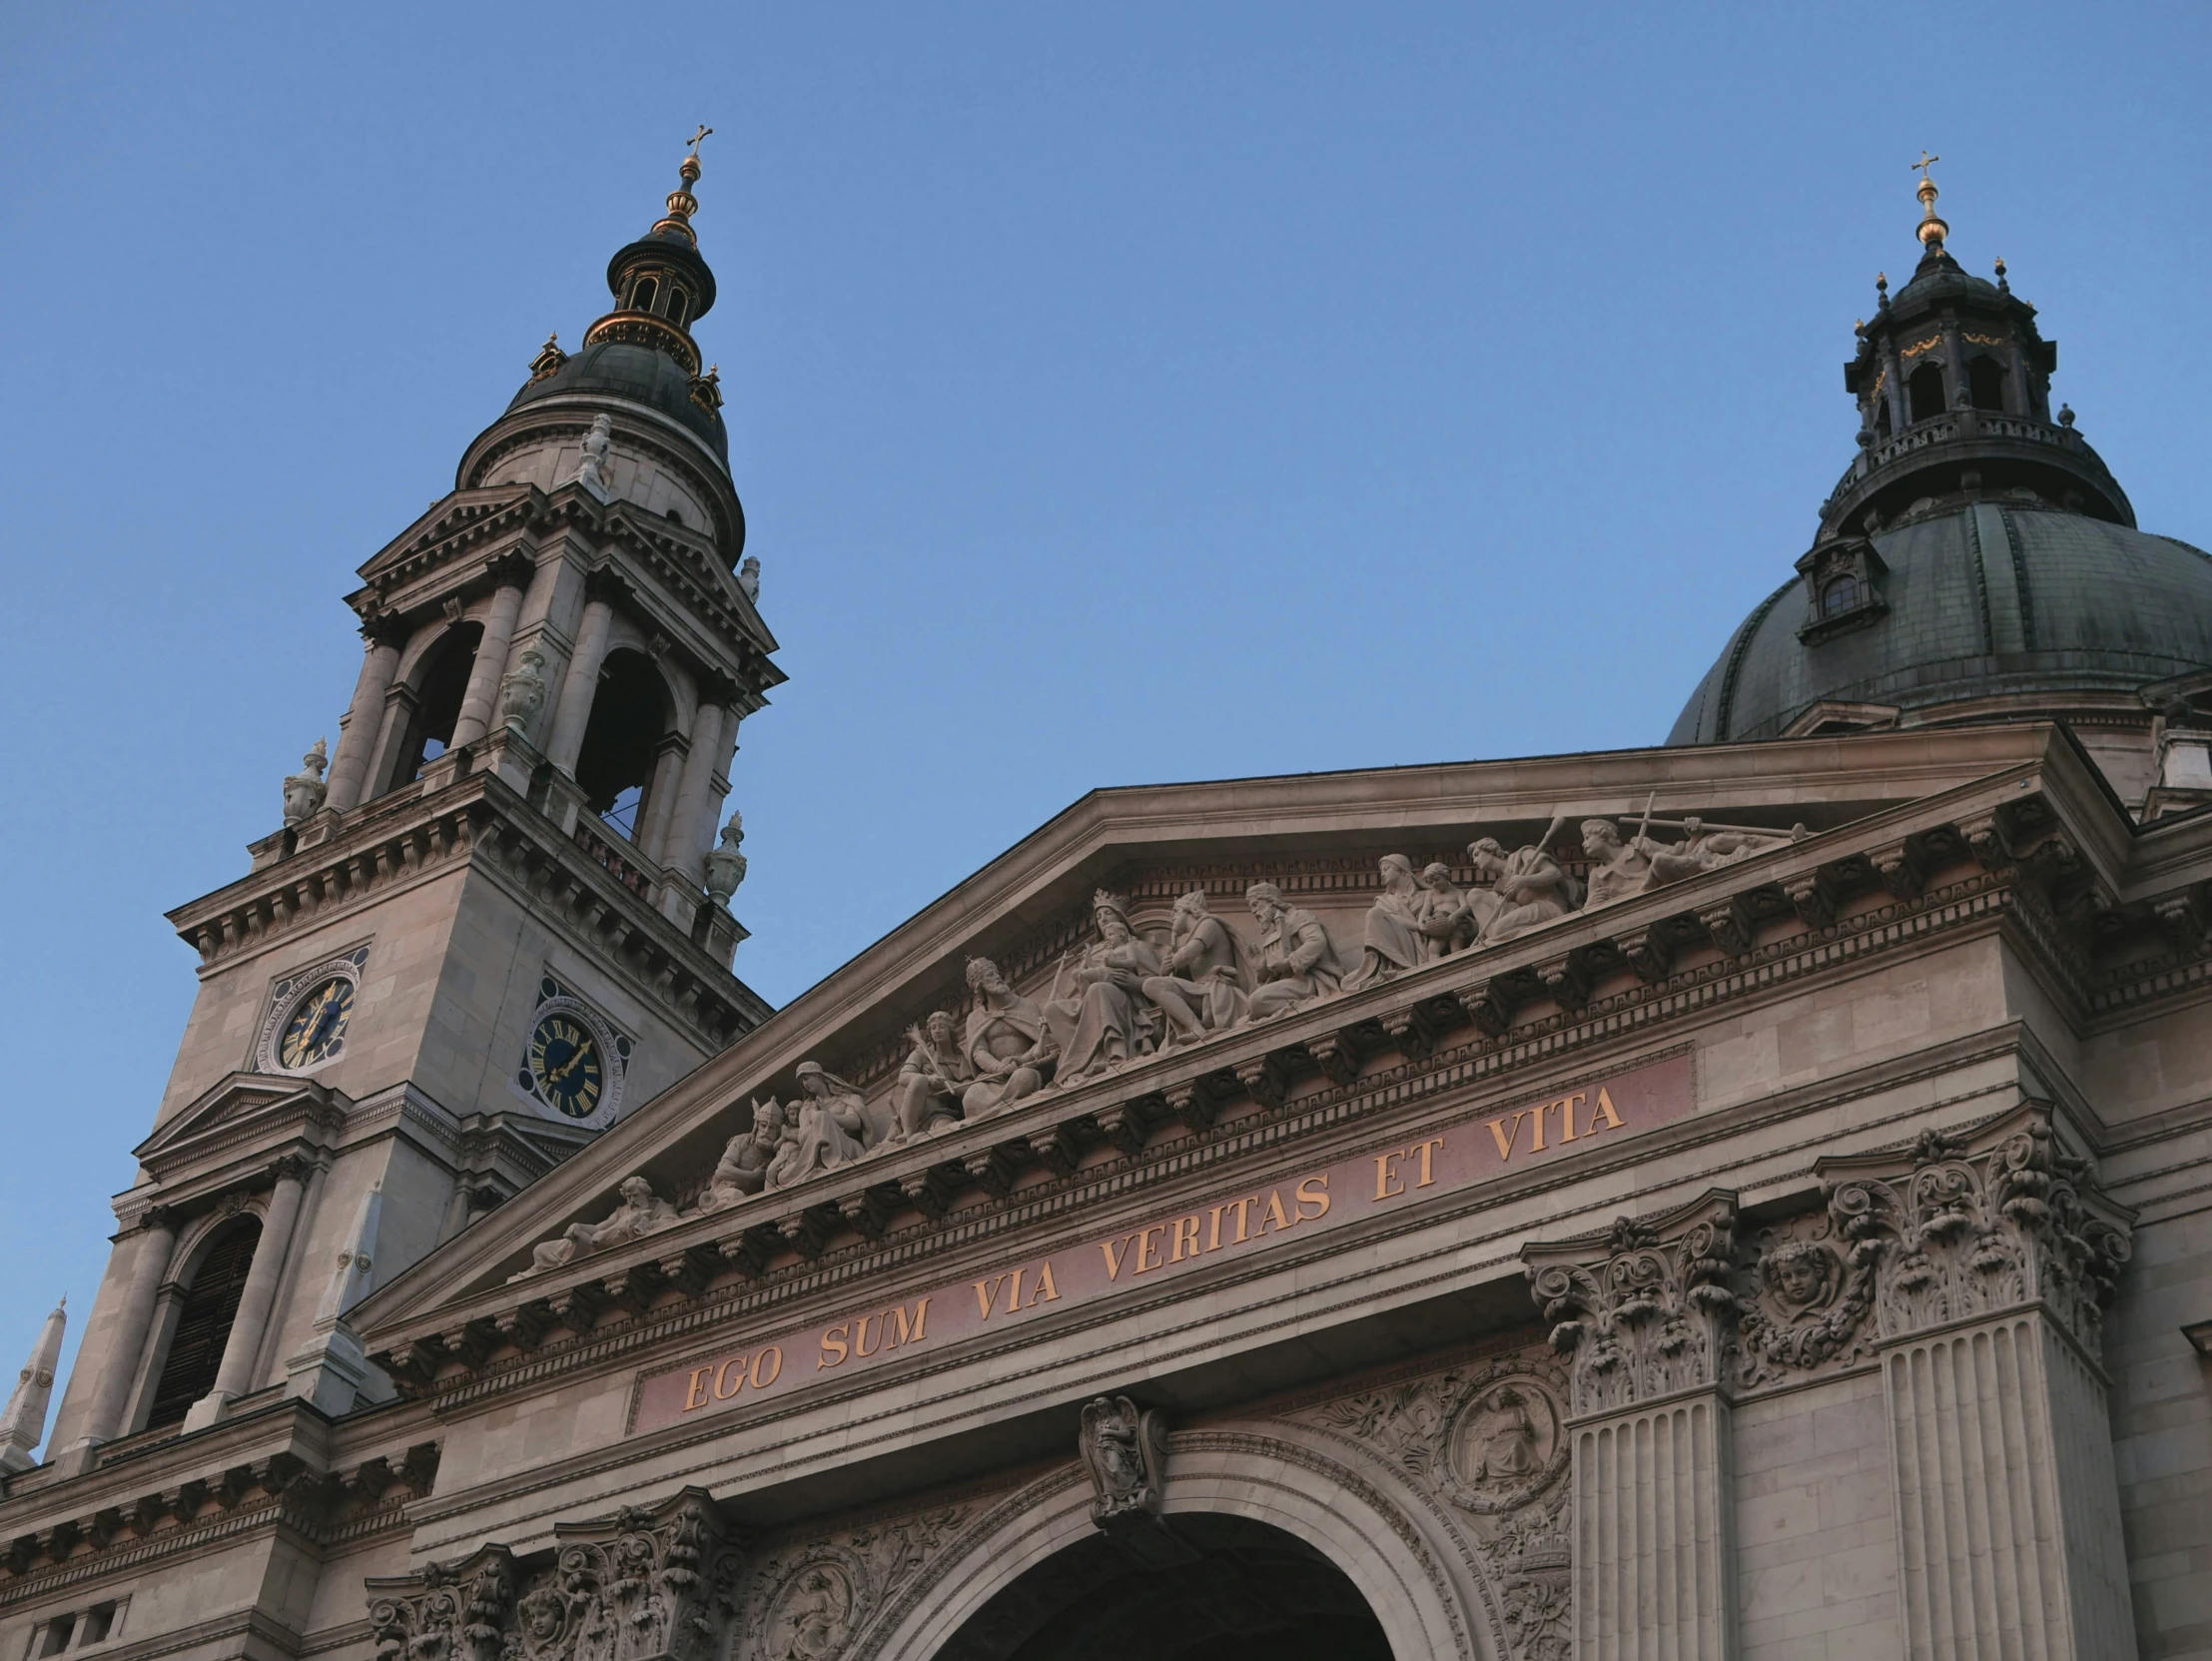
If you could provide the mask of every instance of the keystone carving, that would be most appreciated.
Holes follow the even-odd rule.
[[[1078,1448],[1094,1484],[1093,1520],[1103,1531],[1119,1532],[1157,1517],[1161,1509],[1166,1465],[1166,1425],[1158,1411],[1138,1409],[1127,1397],[1098,1397],[1083,1409]]]

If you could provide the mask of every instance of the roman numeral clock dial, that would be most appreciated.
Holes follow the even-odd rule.
[[[531,1079],[540,1097],[562,1114],[573,1119],[588,1119],[597,1109],[605,1083],[603,1060],[596,1036],[583,1023],[565,1014],[553,1013],[542,1017],[532,1032],[528,1054]]]

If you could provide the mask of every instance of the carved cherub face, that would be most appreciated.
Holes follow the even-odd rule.
[[[1442,893],[1452,887],[1451,873],[1446,866],[1439,863],[1425,867],[1420,879],[1423,885],[1433,892]]]
[[[1108,945],[1118,945],[1127,941],[1132,935],[1128,925],[1119,913],[1107,908],[1101,908],[1096,914],[1096,920],[1103,938]]]
[[[525,1599],[521,1612],[526,1632],[533,1641],[540,1643],[548,1642],[557,1634],[561,1624],[562,1609],[558,1596],[542,1590]]]
[[[1798,1308],[1808,1307],[1820,1300],[1828,1289],[1830,1262],[1827,1252],[1819,1246],[1807,1243],[1792,1243],[1776,1249],[1768,1258],[1769,1278],[1779,1295]]]

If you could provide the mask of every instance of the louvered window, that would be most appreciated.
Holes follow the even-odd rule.
[[[259,1220],[244,1217],[228,1226],[207,1248],[187,1290],[146,1426],[154,1428],[183,1420],[190,1406],[213,1388],[261,1233]]]

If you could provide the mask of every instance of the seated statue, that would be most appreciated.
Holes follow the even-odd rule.
[[[963,1114],[970,1120],[1011,1105],[1040,1090],[1058,1052],[1044,1013],[1036,1003],[1014,991],[993,962],[983,958],[970,958],[965,977],[977,996],[964,1027],[964,1054],[974,1070],[975,1080],[962,1094]]]
[[[1314,999],[1335,994],[1342,986],[1342,969],[1326,929],[1310,911],[1286,905],[1278,886],[1271,882],[1257,882],[1246,888],[1247,907],[1260,926],[1253,971],[1257,986],[1246,1003],[1246,1023],[1269,1020]]]
[[[782,1143],[785,1127],[781,1106],[772,1097],[766,1104],[754,1101],[752,1128],[731,1138],[695,1209],[701,1214],[713,1213],[735,1205],[767,1188],[767,1174]]]
[[[1399,854],[1385,855],[1378,864],[1384,887],[1366,917],[1361,964],[1342,980],[1346,992],[1387,981],[1426,960],[1425,941],[1418,926],[1421,892],[1409,860]]]
[[[1652,884],[1652,841],[1642,834],[1624,842],[1613,822],[1594,818],[1583,823],[1582,833],[1585,852],[1592,862],[1589,880],[1588,909],[1608,905],[1644,892]]]
[[[1150,1051],[1156,1039],[1159,1017],[1140,993],[1144,979],[1160,974],[1159,953],[1131,928],[1123,899],[1101,889],[1094,897],[1094,917],[1101,939],[1085,951],[1071,973],[1056,977],[1055,994],[1043,1007],[1059,1053],[1058,1080],[1065,1085],[1105,1071]],[[1064,977],[1069,985],[1065,997],[1060,992]]]
[[[1544,841],[1506,854],[1498,840],[1484,836],[1469,845],[1468,856],[1477,873],[1477,881],[1490,884],[1494,905],[1480,936],[1483,946],[1499,944],[1566,915],[1581,902],[1581,885],[1544,849],[1552,833],[1548,831]]]
[[[923,1026],[908,1030],[914,1047],[902,1065],[894,1091],[896,1127],[887,1141],[894,1143],[951,1127],[961,1119],[961,1096],[976,1079],[976,1071],[960,1043],[959,1030],[951,1014],[933,1010]]]
[[[1167,1022],[1172,1044],[1191,1043],[1234,1026],[1242,1017],[1252,978],[1243,943],[1232,927],[1209,913],[1204,889],[1193,889],[1176,900],[1173,910],[1169,949],[1160,974],[1143,979],[1140,991]]]
[[[673,1224],[678,1218],[674,1207],[655,1195],[648,1180],[635,1174],[619,1184],[617,1207],[598,1224],[572,1223],[559,1237],[536,1244],[532,1255],[532,1270],[546,1270],[563,1266],[578,1256],[617,1246]]]
[[[859,1159],[869,1148],[870,1119],[865,1101],[851,1085],[822,1069],[818,1063],[806,1060],[795,1070],[802,1095],[797,1105],[796,1122],[786,1133],[783,1155],[770,1170],[770,1186],[784,1187]]]
[[[1414,920],[1422,937],[1424,961],[1434,961],[1470,947],[1481,932],[1483,919],[1475,903],[1475,897],[1457,887],[1448,866],[1433,862],[1420,873],[1421,892]],[[1495,910],[1495,899],[1479,890],[1475,893],[1491,903],[1488,909]]]

